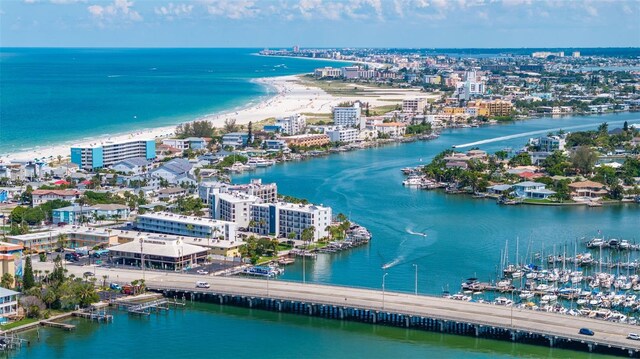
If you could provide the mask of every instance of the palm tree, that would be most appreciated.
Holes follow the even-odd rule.
[[[63,233],[61,233],[60,235],[59,233],[57,245],[59,249],[62,249],[66,247],[68,243],[68,238],[67,234]]]

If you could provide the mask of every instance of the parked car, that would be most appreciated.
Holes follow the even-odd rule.
[[[72,254],[70,253],[66,253],[64,259],[71,262],[77,262],[78,260],[78,258]]]
[[[121,286],[119,284],[115,283],[110,283],[110,289],[116,290],[118,291],[122,290]]]
[[[629,333],[627,337],[627,339],[636,340],[640,340],[640,335],[635,333]]]
[[[209,272],[205,270],[199,269],[201,270],[197,270],[197,273],[202,275],[206,275],[210,273]]]
[[[594,334],[595,333],[591,330],[587,328],[582,328],[579,330],[579,334],[584,335],[593,336]]]

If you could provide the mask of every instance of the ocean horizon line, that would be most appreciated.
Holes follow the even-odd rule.
[[[368,46],[321,47],[311,46],[300,46],[299,49],[319,49],[323,50],[338,49],[385,49],[408,50],[532,50],[555,49],[636,49],[640,50],[640,46],[563,46],[541,47],[532,46],[518,47],[419,47],[415,48],[390,46],[391,47],[379,46],[372,47]],[[245,50],[254,49],[277,48],[287,49],[294,47],[290,45],[286,46],[80,46],[6,46],[0,46],[0,50],[5,49],[106,49],[166,49],[170,50],[175,49],[234,49]]]

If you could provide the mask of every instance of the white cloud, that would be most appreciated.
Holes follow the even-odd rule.
[[[85,3],[88,1],[84,0],[50,0],[51,3],[56,4],[60,4],[62,5],[80,3]]]
[[[101,26],[105,24],[105,22],[111,22],[119,20],[123,21],[132,22],[142,21],[143,19],[141,15],[135,10],[133,8],[134,3],[132,1],[124,0],[114,0],[113,3],[105,6],[97,5],[92,5],[87,7],[88,12],[96,19],[98,20]]]
[[[256,17],[261,11],[260,8],[256,7],[254,1],[248,0],[209,0],[205,2],[207,11],[210,15],[226,17],[230,19],[239,20],[239,19]]]
[[[53,4],[62,5],[80,3],[85,3],[88,1],[86,0],[48,0],[49,3]],[[23,0],[24,3],[31,4],[44,2],[44,0]]]
[[[154,11],[157,15],[164,16],[166,19],[171,20],[178,17],[185,17],[190,15],[194,7],[192,4],[183,4],[185,3],[177,4],[170,3],[166,6],[155,7]]]
[[[293,7],[295,12],[306,19],[318,18],[332,20],[339,20],[343,18],[356,19],[366,19],[375,15],[379,20],[383,20],[383,4],[381,0],[359,0],[337,1],[307,0],[301,0]]]
[[[585,8],[585,10],[589,15],[593,17],[597,17],[598,15],[598,10],[593,6],[587,5]]]

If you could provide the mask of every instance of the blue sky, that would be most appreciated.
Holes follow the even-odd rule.
[[[137,0],[3,0],[0,4],[0,46],[105,47],[287,47],[294,45],[305,47],[574,47],[640,47],[640,0],[634,0],[391,0],[197,0],[191,1]]]

